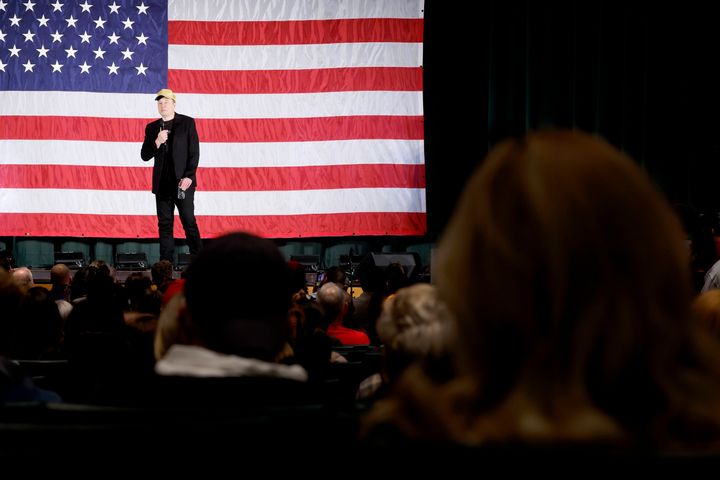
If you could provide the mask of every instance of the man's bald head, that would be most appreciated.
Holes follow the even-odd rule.
[[[34,283],[32,273],[28,268],[24,267],[20,267],[13,270],[12,275],[14,281],[23,292],[25,292],[34,286]]]
[[[59,263],[55,265],[51,268],[50,273],[51,283],[54,285],[70,285],[71,281],[70,269],[64,264]]]

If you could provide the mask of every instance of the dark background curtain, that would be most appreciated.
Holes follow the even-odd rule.
[[[428,217],[430,238],[440,234],[469,175],[498,140],[547,126],[575,128],[597,134],[624,151],[642,165],[671,202],[681,210],[715,215],[720,203],[718,183],[720,179],[717,108],[720,103],[718,67],[720,45],[718,17],[710,3],[690,2],[672,3],[666,7],[642,2],[492,1],[474,3],[426,0],[425,17],[424,73]]]

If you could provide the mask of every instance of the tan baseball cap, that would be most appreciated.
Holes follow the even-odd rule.
[[[161,98],[167,98],[172,100],[176,103],[176,97],[172,90],[168,89],[161,89],[161,90],[157,92],[155,100],[157,101]]]

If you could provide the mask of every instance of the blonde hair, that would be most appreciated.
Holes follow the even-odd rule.
[[[546,131],[528,134],[523,140],[507,140],[495,148],[469,182],[440,243],[437,273],[438,293],[457,317],[459,368],[477,384],[479,410],[487,412],[499,407],[521,389],[534,405],[547,415],[561,415],[568,402],[583,402],[629,431],[649,430],[651,425],[672,411],[718,418],[709,407],[720,398],[720,386],[706,356],[695,340],[690,320],[691,289],[683,231],[673,212],[643,172],[633,161],[601,139],[575,131]]]
[[[711,289],[699,295],[694,301],[692,306],[694,316],[699,326],[718,338],[720,338],[720,289]]]
[[[438,357],[445,354],[448,348],[450,323],[450,313],[446,306],[438,299],[435,287],[428,284],[416,284],[399,290],[396,294],[386,300],[383,306],[383,310],[377,324],[377,330],[379,338],[386,349],[403,352],[418,358],[429,355]]]

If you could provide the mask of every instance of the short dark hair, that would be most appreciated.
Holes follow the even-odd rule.
[[[156,285],[160,286],[167,282],[172,281],[173,269],[172,263],[168,260],[160,260],[152,265],[151,272],[152,282]]]
[[[289,269],[284,257],[273,242],[247,233],[232,233],[213,240],[202,250],[188,268],[185,289],[188,308],[196,333],[208,348],[219,352],[272,361],[284,346],[289,337],[287,317],[293,291]]]

